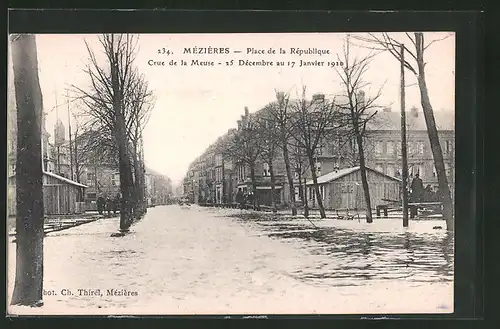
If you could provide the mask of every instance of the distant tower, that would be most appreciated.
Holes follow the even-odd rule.
[[[65,127],[61,120],[59,118],[54,129],[54,136],[55,146],[61,146],[65,141]]]

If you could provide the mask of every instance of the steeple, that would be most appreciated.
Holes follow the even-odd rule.
[[[54,128],[54,136],[55,146],[61,146],[65,141],[65,127],[61,120],[59,118]]]

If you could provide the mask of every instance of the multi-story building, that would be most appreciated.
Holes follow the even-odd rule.
[[[390,176],[401,177],[402,168],[401,145],[401,117],[400,112],[393,112],[388,108],[379,113],[370,128],[370,133],[367,143],[373,151],[367,154],[367,165]],[[432,152],[423,113],[416,108],[412,108],[407,114],[407,154],[409,178],[413,178],[417,172],[425,185],[430,185],[436,189],[438,187],[437,176]],[[434,111],[434,115],[438,130],[438,135],[443,154],[444,162],[451,191],[454,191],[454,165],[455,161],[454,150],[455,139],[454,118],[453,111]]]
[[[163,175],[147,167],[146,168],[145,178],[146,188],[146,196],[148,205],[164,205],[169,203],[173,197],[173,191],[172,182],[170,178]]]
[[[252,189],[249,165],[218,153],[214,145],[235,133],[236,129],[228,132],[191,164],[184,180],[184,191],[192,196],[192,202],[205,202],[211,195],[216,202],[234,202],[234,197],[238,190],[248,194]],[[367,132],[363,147],[367,166],[390,176],[400,178],[402,165],[401,154],[401,113],[387,108],[377,113],[367,125]],[[437,177],[423,113],[414,108],[406,113],[408,165],[410,180],[418,172],[425,185],[437,186]],[[332,133],[327,139],[323,140],[314,157],[315,162],[313,167],[318,177],[334,171],[359,165],[358,148],[354,138],[347,141],[340,130],[337,135]],[[442,110],[434,113],[450,186],[453,191],[454,185],[454,112]],[[273,170],[276,182],[275,187],[276,191],[275,202],[286,204],[289,199],[289,190],[285,166],[282,155],[279,151],[273,162]],[[269,165],[259,157],[254,167],[257,186],[257,198],[260,204],[270,204],[270,181]],[[293,158],[294,150],[289,150],[292,169],[294,176],[295,198],[297,202],[301,202],[303,194],[303,182],[311,178],[311,168],[306,160],[301,167],[307,169],[299,172],[299,162]],[[255,113],[250,113],[246,107],[245,112],[238,122],[238,130],[247,127]],[[363,93],[357,96],[363,98]]]

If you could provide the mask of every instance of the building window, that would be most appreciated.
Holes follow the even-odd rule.
[[[317,176],[321,176],[321,162],[317,161],[315,165],[316,165],[316,172]]]
[[[87,185],[91,187],[95,186],[95,182],[96,178],[95,173],[87,173]]]
[[[419,163],[415,164],[409,165],[409,173],[410,177],[414,177],[417,173],[419,174],[420,178],[423,178],[424,174],[423,164],[422,163]]]
[[[387,149],[387,154],[390,155],[394,155],[395,152],[394,143],[393,141],[388,141],[386,145]]]
[[[263,165],[264,169],[263,176],[270,176],[270,168],[268,163],[264,163]]]
[[[402,155],[402,147],[401,143],[396,143],[396,153],[397,157],[401,157]]]
[[[383,154],[383,142],[379,141],[375,142],[375,152],[378,156],[379,155]]]
[[[424,154],[424,142],[422,141],[418,141],[417,144],[417,154],[422,155]]]
[[[295,200],[298,201],[302,201],[300,190],[300,187],[295,186],[297,187],[293,188],[295,189]]]
[[[351,139],[351,147],[354,152],[357,152],[358,150],[358,141],[357,143],[356,138],[352,138],[354,139]]]
[[[323,155],[323,147],[324,146],[320,145],[316,148],[316,155],[319,156]]]
[[[387,164],[386,170],[386,174],[393,177],[395,176],[395,168],[394,164]]]
[[[319,188],[322,201],[323,200],[325,199],[325,187],[324,185],[320,185]]]
[[[446,140],[445,143],[445,153],[448,154],[452,153],[453,151],[453,144],[451,140]]]
[[[447,176],[450,177],[453,175],[452,166],[448,163],[443,164],[445,165],[445,171]]]
[[[414,143],[414,142],[409,141],[408,143],[407,141],[407,155],[410,156],[414,155],[415,148]]]
[[[114,173],[116,174],[113,174],[111,183],[113,187],[114,186],[119,186],[120,184],[120,180],[119,173]]]

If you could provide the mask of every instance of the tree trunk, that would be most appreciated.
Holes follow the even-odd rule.
[[[367,223],[373,223],[372,210],[369,187],[367,179],[366,167],[365,160],[362,137],[359,132],[359,128],[356,121],[355,130],[358,147],[360,170],[364,195],[366,210],[366,219]]]
[[[289,187],[290,198],[289,198],[291,205],[292,212],[292,216],[296,216],[297,214],[297,210],[295,202],[295,192],[293,178],[290,162],[289,158],[288,147],[287,143],[284,143],[283,148],[283,153],[286,170]]]
[[[139,163],[137,155],[137,151],[133,156],[134,166],[134,202],[136,209],[136,216],[138,217],[142,216],[142,212],[140,200],[141,200],[140,191],[140,172]]]
[[[130,159],[127,153],[125,119],[122,110],[122,91],[120,88],[118,79],[117,54],[113,54],[114,58],[111,64],[114,110],[116,122],[115,139],[118,146],[120,182],[121,199],[120,218],[120,230],[124,232],[128,230],[131,224],[131,212],[132,208],[131,201],[131,181],[130,183],[131,170]]]
[[[311,153],[309,156],[308,155],[311,170],[314,187],[314,188],[319,209],[321,219],[326,218],[326,215],[322,200],[322,198],[317,180],[317,176],[315,168],[315,163]]]
[[[269,166],[271,185],[271,205],[273,213],[277,213],[277,209],[275,199],[275,177],[274,175],[273,162],[271,158],[269,162]]]
[[[445,169],[442,151],[439,139],[432,107],[431,104],[428,93],[425,76],[425,65],[423,55],[423,44],[424,42],[422,33],[415,33],[416,39],[418,74],[417,78],[421,96],[421,101],[429,139],[436,169],[441,200],[443,203],[443,217],[446,221],[448,231],[454,231],[454,222],[453,205]]]
[[[305,178],[304,180],[304,189],[303,193],[304,197],[304,215],[307,219],[309,216],[309,209],[308,202],[307,197],[308,199],[307,190],[307,183]]]
[[[253,204],[254,208],[256,208],[258,204],[257,199],[257,187],[255,173],[255,163],[250,164],[251,181],[253,194]]]
[[[299,197],[300,195],[302,199],[302,203],[304,207],[305,205],[304,190],[305,186],[302,182],[302,176],[301,167],[298,172],[299,191]]]
[[[43,292],[43,251],[44,231],[43,182],[41,144],[41,126],[43,101],[38,76],[38,67],[35,35],[17,35],[12,42],[12,50],[15,94],[17,105],[17,144],[16,177],[16,275],[11,305],[21,305],[42,306]]]

